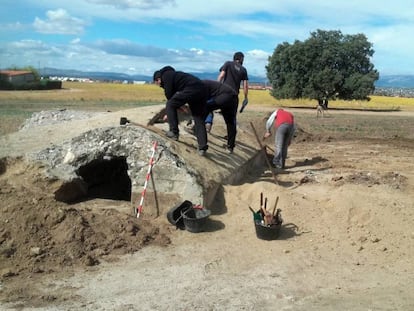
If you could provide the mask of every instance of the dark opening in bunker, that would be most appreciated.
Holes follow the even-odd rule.
[[[128,175],[128,166],[125,157],[114,157],[108,160],[104,159],[95,160],[81,167],[77,170],[77,174],[81,177],[86,184],[87,190],[87,199],[100,198],[106,199],[131,201],[131,181]]]

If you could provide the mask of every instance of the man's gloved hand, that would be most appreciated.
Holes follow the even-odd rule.
[[[248,104],[248,100],[249,99],[245,98],[242,103],[241,110],[240,108],[240,113],[242,113],[244,109],[247,105]]]

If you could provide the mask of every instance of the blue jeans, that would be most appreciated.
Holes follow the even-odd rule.
[[[206,125],[208,123],[213,124],[213,121],[214,117],[213,112],[209,112],[205,120]]]

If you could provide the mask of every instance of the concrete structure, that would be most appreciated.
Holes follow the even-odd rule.
[[[50,189],[57,200],[69,203],[93,197],[110,199],[131,200],[132,205],[138,203],[143,189],[154,140],[158,142],[152,178],[148,185],[145,204],[145,215],[155,217],[165,213],[173,206],[186,200],[209,207],[221,185],[239,182],[251,166],[264,165],[263,153],[259,151],[252,135],[246,135],[240,129],[237,142],[234,154],[228,154],[225,148],[226,141],[223,137],[226,133],[223,118],[217,118],[214,129],[214,135],[209,135],[209,149],[206,157],[198,156],[196,138],[182,129],[178,142],[165,138],[168,123],[151,123],[165,106],[164,105],[135,108],[121,111],[91,114],[65,110],[50,112],[41,112],[39,117],[33,116],[31,126],[25,126],[18,132],[0,137],[0,159],[6,157],[23,157],[31,163],[38,163],[44,169],[45,175],[54,181]],[[130,123],[120,126],[120,117],[127,117]]]

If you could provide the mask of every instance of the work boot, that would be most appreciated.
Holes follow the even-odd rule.
[[[167,137],[173,139],[173,140],[178,141],[179,135],[175,133],[174,133],[171,131],[167,131],[166,134]]]

